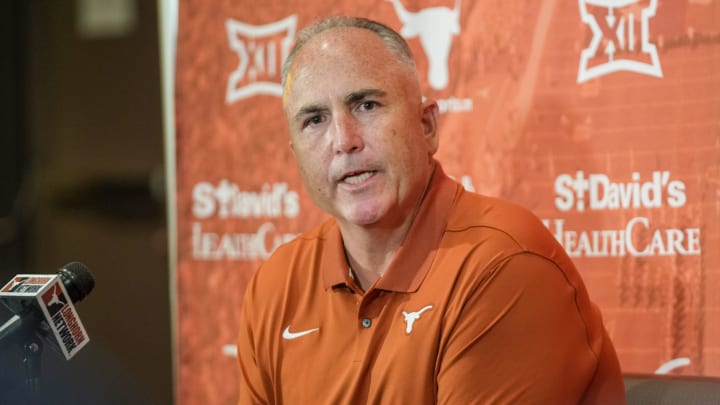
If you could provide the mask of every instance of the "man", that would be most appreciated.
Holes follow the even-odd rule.
[[[436,102],[423,99],[416,69],[406,43],[397,33],[378,23],[358,18],[336,17],[319,22],[300,33],[283,71],[283,104],[291,135],[291,144],[304,184],[315,204],[334,217],[279,248],[257,272],[246,290],[238,343],[240,370],[240,403],[350,404],[593,403],[616,404],[625,402],[622,378],[616,356],[601,319],[572,263],[542,223],[529,212],[509,203],[470,193],[446,176],[434,156],[438,146]]]

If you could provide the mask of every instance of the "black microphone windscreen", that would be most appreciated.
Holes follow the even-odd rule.
[[[73,303],[79,302],[91,292],[95,284],[93,275],[85,265],[79,262],[71,262],[61,268],[58,272],[65,287]]]

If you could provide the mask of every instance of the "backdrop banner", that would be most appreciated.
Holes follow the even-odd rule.
[[[468,189],[518,202],[537,214],[573,258],[602,313],[625,372],[662,373],[720,376],[720,223],[720,0],[581,0],[577,1],[483,0],[419,0],[319,1],[179,0],[175,89],[177,236],[177,401],[186,404],[230,404],[236,401],[238,372],[235,345],[241,302],[248,279],[274,249],[325,218],[304,192],[292,155],[281,103],[280,69],[299,30],[325,15],[346,14],[371,17],[397,29],[408,41],[418,63],[426,96],[439,100],[441,145],[437,156],[445,170]]]

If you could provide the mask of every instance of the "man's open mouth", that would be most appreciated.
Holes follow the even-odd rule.
[[[358,184],[366,180],[370,177],[376,172],[373,171],[364,171],[362,172],[350,173],[342,179],[342,182],[353,184]]]

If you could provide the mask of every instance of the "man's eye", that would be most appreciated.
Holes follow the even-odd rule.
[[[320,115],[316,115],[311,117],[304,121],[302,127],[304,128],[310,126],[319,124],[323,122],[323,117]]]
[[[379,105],[380,104],[374,101],[363,101],[359,106],[360,109],[364,111],[370,111],[376,109]]]

